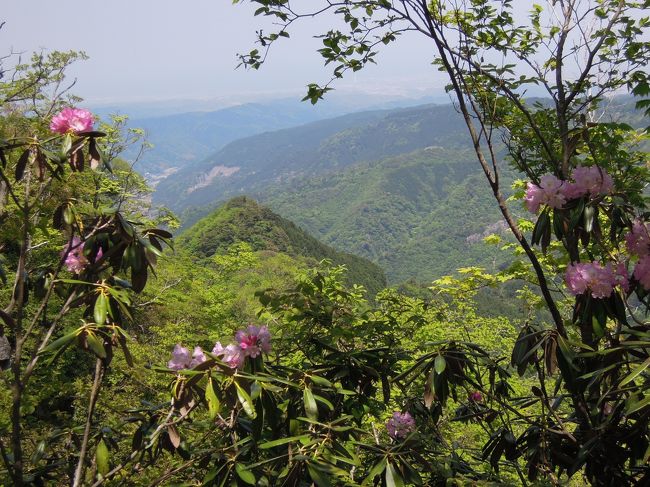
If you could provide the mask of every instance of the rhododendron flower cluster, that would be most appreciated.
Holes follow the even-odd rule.
[[[650,238],[647,225],[640,221],[636,221],[633,225],[631,232],[626,235],[626,245],[629,252],[639,258],[634,270],[633,274],[635,278],[642,286],[645,290],[650,290]]]
[[[239,368],[243,365],[245,358],[241,348],[235,344],[230,344],[224,348],[220,342],[217,341],[212,351],[212,354],[220,358],[221,361],[231,368]]]
[[[610,262],[604,266],[600,263],[595,261],[594,262],[578,263],[571,263],[567,268],[565,276],[566,283],[571,293],[575,295],[583,294],[589,291],[594,298],[607,298],[611,295],[615,286],[620,285],[622,289],[627,291],[629,285],[627,271],[624,264],[618,264],[615,269]]]
[[[615,187],[612,177],[604,170],[597,166],[577,166],[572,172],[570,181],[564,181],[551,174],[544,175],[540,179],[540,185],[535,185],[529,181],[524,200],[529,211],[537,214],[541,205],[546,205],[552,208],[562,208],[569,200],[585,196],[594,197],[611,193]]]
[[[246,330],[247,331],[241,330],[235,334],[235,338],[245,356],[249,356],[253,358],[257,357],[261,352],[268,353],[271,349],[270,340],[271,336],[267,326],[258,327],[254,325],[249,325]]]
[[[76,134],[93,130],[93,115],[88,110],[68,107],[63,109],[61,112],[53,117],[50,124],[50,130],[55,133],[64,134],[71,132]]]
[[[564,192],[567,199],[572,199],[581,197],[587,195],[594,197],[607,194],[612,192],[614,188],[614,183],[612,177],[604,170],[597,166],[578,166],[572,172],[571,177],[573,181],[566,184]]]
[[[546,205],[555,208],[561,208],[566,202],[566,198],[564,194],[565,183],[553,175],[548,174],[541,177],[539,186],[529,182],[527,186],[525,201],[528,209],[533,213],[538,213],[540,205]]]
[[[475,391],[471,393],[470,393],[468,397],[469,401],[477,403],[480,402],[482,402],[483,398],[481,393],[479,391]]]
[[[201,347],[195,347],[193,352],[191,355],[188,349],[178,344],[176,344],[172,353],[172,358],[168,363],[168,368],[177,371],[179,370],[192,368],[206,361],[206,357]]]
[[[89,263],[83,252],[84,244],[79,237],[75,236],[63,252],[63,254],[67,253],[64,263],[70,273],[79,274]]]
[[[391,418],[387,421],[386,426],[389,435],[394,439],[405,438],[415,430],[415,422],[412,416],[408,412],[402,413],[396,411]]]
[[[262,352],[267,353],[271,351],[271,335],[267,326],[258,327],[254,325],[249,325],[246,330],[240,330],[236,332],[235,337],[237,343],[231,344],[224,347],[220,342],[216,342],[211,353],[229,367],[235,369],[241,368],[245,361],[246,357],[256,358]],[[168,363],[168,368],[175,370],[179,370],[191,368],[206,360],[205,356],[200,347],[196,347],[194,354],[191,358],[188,350],[177,343],[172,354],[172,359]]]
[[[637,263],[634,270],[633,274],[635,278],[642,286],[646,290],[650,290],[650,256],[643,256]]]
[[[67,254],[64,264],[70,273],[78,274],[84,270],[90,263],[84,254],[84,250],[85,242],[82,242],[79,237],[75,236],[62,254]],[[95,260],[101,259],[103,253],[101,247],[95,256]]]
[[[625,262],[621,262],[617,264],[615,274],[615,278],[618,284],[624,292],[628,293],[630,290],[630,284],[628,271]]]
[[[647,226],[643,223],[639,221],[635,221],[632,228],[631,232],[626,235],[625,239],[627,248],[630,253],[639,257],[644,257],[650,254],[650,237]]]

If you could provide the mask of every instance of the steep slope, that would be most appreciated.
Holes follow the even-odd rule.
[[[242,196],[232,199],[198,222],[178,237],[178,244],[197,257],[208,257],[216,253],[221,253],[234,243],[241,242],[248,242],[255,251],[264,250],[282,253],[292,256],[301,256],[314,261],[327,259],[336,265],[345,264],[349,270],[347,275],[349,283],[363,284],[372,295],[386,287],[386,279],[380,267],[361,257],[337,250],[320,242],[290,221],[273,212],[250,198]]]
[[[505,257],[481,242],[481,237],[492,231],[501,232],[499,213],[471,150],[462,149],[454,150],[438,148],[429,148],[368,164],[361,164],[331,175],[294,181],[291,186],[277,187],[259,197],[267,204],[328,244],[365,257],[380,265],[386,272],[390,283],[397,283],[412,278],[426,282],[441,275],[454,272],[458,267],[476,265],[495,266]],[[508,188],[507,170],[502,184]]]
[[[201,206],[239,194],[262,193],[271,184],[306,176],[312,176],[339,171],[355,163],[406,153],[429,146],[466,147],[467,143],[462,120],[451,105],[425,105],[412,108],[366,112],[354,114],[245,138],[231,143],[199,164],[189,166],[161,182],[154,196],[156,202],[164,204],[179,212],[190,206]]]

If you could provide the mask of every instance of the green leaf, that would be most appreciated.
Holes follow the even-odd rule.
[[[297,436],[294,436],[282,438],[275,440],[263,443],[257,446],[262,449],[269,449],[278,446],[296,441],[300,441],[311,438],[309,435],[301,435]]]
[[[318,410],[317,406],[316,401],[312,392],[309,388],[306,387],[303,392],[303,398],[304,406],[307,417],[313,420],[318,420]]]
[[[329,487],[332,485],[330,480],[327,474],[316,468],[313,465],[309,464],[307,466],[311,479],[319,487]]]
[[[324,378],[319,376],[311,375],[310,380],[316,384],[322,387],[332,387],[333,385],[330,381]]]
[[[632,381],[650,366],[650,358],[647,358],[644,362],[640,364],[632,370],[632,372],[628,375],[620,382],[619,387],[622,387]]]
[[[40,462],[44,455],[46,450],[46,443],[43,439],[42,441],[40,441],[37,447],[32,455],[31,460],[34,464]]]
[[[531,242],[532,245],[536,245],[540,243],[542,236],[549,225],[550,221],[549,214],[548,210],[544,210],[539,216],[534,228],[532,237]]]
[[[315,400],[324,404],[332,411],[334,410],[334,406],[330,401],[323,397],[319,395],[313,394]]]
[[[74,210],[68,205],[66,205],[63,209],[62,213],[63,219],[66,225],[71,225],[74,221]]]
[[[103,439],[101,439],[98,444],[96,450],[96,459],[97,471],[101,476],[105,476],[109,472],[110,468],[109,460],[110,456],[108,448]]]
[[[251,398],[249,394],[236,382],[234,382],[237,392],[238,399],[247,415],[251,418],[254,419],[257,415]]]
[[[123,351],[126,363],[129,367],[133,367],[134,363],[133,358],[128,348],[127,342],[128,336],[125,331],[120,328],[117,328],[118,334],[118,341]]]
[[[592,326],[594,333],[597,338],[602,338],[605,333],[605,329],[607,318],[605,311],[602,306],[597,306],[592,317]]]
[[[403,487],[404,485],[403,480],[400,474],[396,468],[389,462],[386,467],[385,475],[386,483],[386,487]]]
[[[375,477],[381,474],[385,469],[387,464],[387,460],[384,456],[378,463],[373,466],[368,475],[362,482],[362,486],[368,485],[372,483]]]
[[[95,322],[99,325],[103,325],[106,323],[106,319],[108,310],[108,299],[107,295],[102,292],[100,292],[95,302],[94,309],[94,318]]]
[[[446,362],[444,357],[445,356],[439,355],[435,358],[434,363],[434,368],[436,373],[441,375],[444,371],[446,367]]]
[[[55,352],[60,349],[69,345],[72,340],[74,340],[78,333],[78,328],[73,331],[59,338],[51,343],[46,347],[45,347],[41,353],[45,354]]]
[[[591,232],[593,228],[595,214],[596,214],[595,208],[591,206],[587,206],[584,210],[583,217],[583,222],[584,228],[586,232]]]
[[[214,388],[212,378],[209,378],[208,383],[206,389],[205,397],[208,404],[209,413],[210,419],[215,419],[218,414],[220,410],[221,405],[219,399],[216,394]]]
[[[67,133],[64,137],[62,141],[61,150],[61,157],[63,158],[67,157],[68,153],[68,152],[71,148],[72,144],[72,138],[71,134]]]
[[[630,402],[626,410],[626,415],[629,415],[645,407],[649,404],[650,404],[650,394],[640,401]]]
[[[235,466],[236,473],[242,481],[250,485],[256,485],[256,480],[255,475],[243,465],[238,462]]]
[[[103,344],[103,340],[96,335],[92,333],[88,333],[87,338],[86,336],[87,343],[89,347],[98,357],[103,359],[107,356],[105,348]]]
[[[96,286],[96,284],[88,282],[75,279],[58,279],[54,282],[61,282],[69,284],[76,284],[87,285]]]

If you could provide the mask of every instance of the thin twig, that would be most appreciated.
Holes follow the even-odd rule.
[[[92,425],[92,420],[104,373],[104,367],[103,360],[97,357],[96,361],[95,374],[89,402],[87,415],[78,462],[76,467],[72,487],[80,487],[84,482],[84,475],[86,466],[85,462]]]

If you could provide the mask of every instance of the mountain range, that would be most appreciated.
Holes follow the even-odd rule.
[[[464,266],[499,267],[507,257],[481,244],[481,238],[492,232],[503,232],[500,216],[469,143],[464,122],[453,106],[429,104],[415,107],[360,112],[250,136],[233,141],[201,161],[188,164],[160,182],[154,195],[154,202],[165,205],[180,214],[186,228],[224,201],[238,195],[249,195],[304,229],[327,245],[367,258],[384,269],[389,283],[396,284],[411,279],[426,282]],[[631,113],[634,104],[629,100],[609,106],[608,114]],[[516,175],[507,164],[502,163],[502,190],[506,192]],[[512,205],[515,215],[526,216],[522,206]],[[641,124],[644,120],[633,114],[632,122]]]
[[[111,114],[125,111],[130,115],[129,127],[143,129],[152,148],[140,156],[137,169],[154,183],[184,166],[201,161],[234,140],[261,133],[305,124],[313,121],[341,116],[348,113],[371,109],[384,109],[418,105],[441,97],[412,98],[400,97],[387,98],[373,95],[354,95],[341,93],[329,98],[327,103],[314,105],[299,102],[299,98],[263,99],[253,102],[240,103],[235,100],[179,100],[175,102],[129,104],[125,106],[107,105],[92,109],[97,116],[108,118]],[[139,147],[131,147],[124,155],[131,159],[138,155]]]
[[[314,122],[296,127],[264,133],[236,140],[200,162],[187,165],[172,176],[161,181],[154,196],[154,201],[165,205],[178,212],[192,206],[201,206],[239,194],[263,195],[270,185],[288,182],[301,177],[334,173],[354,164],[406,153],[430,146],[453,148],[468,147],[467,140],[463,131],[463,121],[451,105],[426,105],[410,108],[362,112]]]

